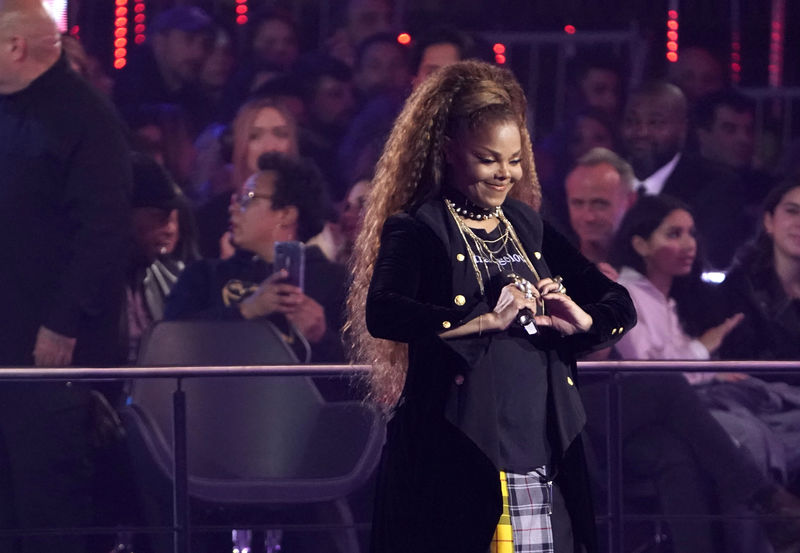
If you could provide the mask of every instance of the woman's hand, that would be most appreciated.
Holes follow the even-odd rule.
[[[483,330],[493,330],[502,331],[507,329],[516,319],[520,311],[525,308],[530,309],[532,313],[536,313],[538,292],[534,290],[532,297],[526,298],[525,293],[518,289],[516,283],[511,283],[503,287],[496,305],[492,312],[486,315],[488,321]]]
[[[285,303],[285,297],[287,289],[294,289],[295,287],[285,284],[280,283],[279,281],[288,277],[288,273],[282,269],[264,280],[253,293],[242,301],[239,305],[240,312],[245,319],[251,319],[269,315],[275,312],[279,312]]]
[[[537,326],[550,327],[564,335],[570,335],[588,331],[593,323],[592,318],[566,294],[561,283],[549,278],[545,278],[537,282],[535,288],[544,302],[546,315],[538,315],[534,317],[534,321]]]
[[[741,322],[744,317],[744,313],[736,313],[719,325],[707,330],[703,335],[699,337],[699,341],[704,345],[709,352],[709,354],[713,354],[721,345],[726,336]]]

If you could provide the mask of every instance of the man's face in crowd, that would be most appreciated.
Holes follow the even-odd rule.
[[[213,41],[212,35],[204,32],[189,32],[177,29],[173,29],[163,33],[158,34],[154,37],[153,50],[162,68],[171,73],[172,77],[184,84],[196,82],[199,78],[204,62],[211,52]]]
[[[438,69],[460,61],[461,57],[459,49],[456,45],[449,43],[439,43],[428,46],[424,51],[416,74],[413,80],[413,85],[415,88],[425,80],[430,75]]]
[[[715,109],[713,120],[709,129],[698,128],[697,133],[701,155],[706,158],[729,166],[737,169],[749,167],[752,163],[755,147],[754,114],[748,111],[736,111],[729,106],[721,105]]]
[[[639,95],[632,98],[627,107],[624,115],[621,132],[627,154],[638,178],[645,178],[670,161],[684,146],[687,124],[684,111],[678,107],[676,99],[665,93],[654,95]]]
[[[611,115],[617,114],[619,108],[620,98],[620,86],[618,74],[610,70],[601,68],[591,68],[586,74],[579,84],[581,92],[585,101],[586,105],[599,109]]]
[[[389,31],[391,24],[391,19],[392,13],[390,3],[386,0],[350,0],[348,4],[348,18],[347,29],[353,43],[357,44],[366,38],[379,32]]]
[[[608,246],[625,213],[632,203],[633,195],[622,181],[616,169],[607,162],[592,166],[578,166],[567,176],[566,183],[567,198],[570,218],[570,224],[582,243],[593,243]]]
[[[360,91],[367,95],[372,95],[377,93],[403,89],[410,83],[410,77],[405,59],[402,52],[397,45],[386,42],[376,42],[368,47],[364,53],[360,66],[355,75],[355,80]]]
[[[281,67],[287,68],[296,61],[299,54],[299,44],[293,28],[287,23],[279,19],[271,19],[261,23],[253,40],[253,50],[257,57],[261,60],[276,64]]]
[[[349,123],[355,107],[355,97],[352,82],[339,80],[331,76],[326,75],[321,77],[309,108],[313,117],[323,124],[345,126]]]
[[[680,87],[689,100],[693,102],[703,96],[722,89],[724,85],[723,69],[717,60],[705,49],[696,47],[682,49],[678,62],[670,65],[670,80]]]

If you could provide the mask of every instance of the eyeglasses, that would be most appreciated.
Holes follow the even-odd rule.
[[[273,197],[271,195],[259,194],[251,190],[250,191],[246,191],[239,194],[233,194],[233,200],[239,207],[241,211],[246,210],[250,203],[255,199],[270,199]]]

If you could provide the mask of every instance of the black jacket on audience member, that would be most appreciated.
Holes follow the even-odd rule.
[[[189,266],[181,275],[167,300],[164,316],[165,320],[188,319],[243,319],[237,304],[252,293],[262,281],[272,274],[272,266],[252,253],[244,250],[237,250],[236,254],[228,260],[208,259],[199,261]],[[340,335],[345,297],[345,270],[343,266],[329,262],[317,247],[306,247],[305,294],[324,306],[327,328],[322,340],[316,344],[311,344],[312,362],[340,362],[345,359]],[[281,315],[274,315],[267,318],[283,331],[288,331],[285,318]],[[303,362],[303,356],[298,352],[298,358]]]
[[[751,234],[752,230],[744,212],[743,184],[736,174],[722,166],[685,153],[681,157],[674,169],[667,179],[661,193],[675,197],[687,203],[693,210],[696,225],[702,239],[707,259],[714,268],[723,269],[729,265],[737,248],[743,244]]]
[[[723,359],[800,360],[800,300],[788,298],[777,276],[771,267],[757,268],[747,263],[740,263],[735,265],[720,286],[721,298],[720,305],[724,307],[726,317],[738,312],[744,313],[745,317],[741,322],[725,339],[720,349],[720,355]]]

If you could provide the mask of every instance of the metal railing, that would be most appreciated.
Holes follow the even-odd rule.
[[[146,531],[159,533],[172,532],[174,537],[174,553],[186,553],[190,551],[190,534],[186,431],[186,399],[182,384],[183,379],[203,377],[264,376],[356,376],[369,371],[369,367],[361,365],[274,365],[219,367],[203,366],[114,368],[0,368],[0,383],[18,381],[84,381],[142,379],[176,379],[176,386],[173,395],[173,475],[173,527],[147,527]],[[605,512],[597,517],[607,523],[608,551],[622,551],[625,521],[681,519],[686,517],[656,515],[632,515],[624,513],[622,491],[622,445],[620,437],[620,408],[619,385],[621,377],[631,373],[734,372],[781,374],[800,374],[800,361],[713,361],[608,361],[604,362],[579,362],[578,367],[581,375],[609,375],[607,412],[609,427],[607,435],[608,494]],[[94,533],[113,532],[120,528],[82,528],[79,533]],[[692,518],[715,519],[743,518],[724,515],[714,515]],[[0,535],[20,535],[15,531],[0,531]]]

